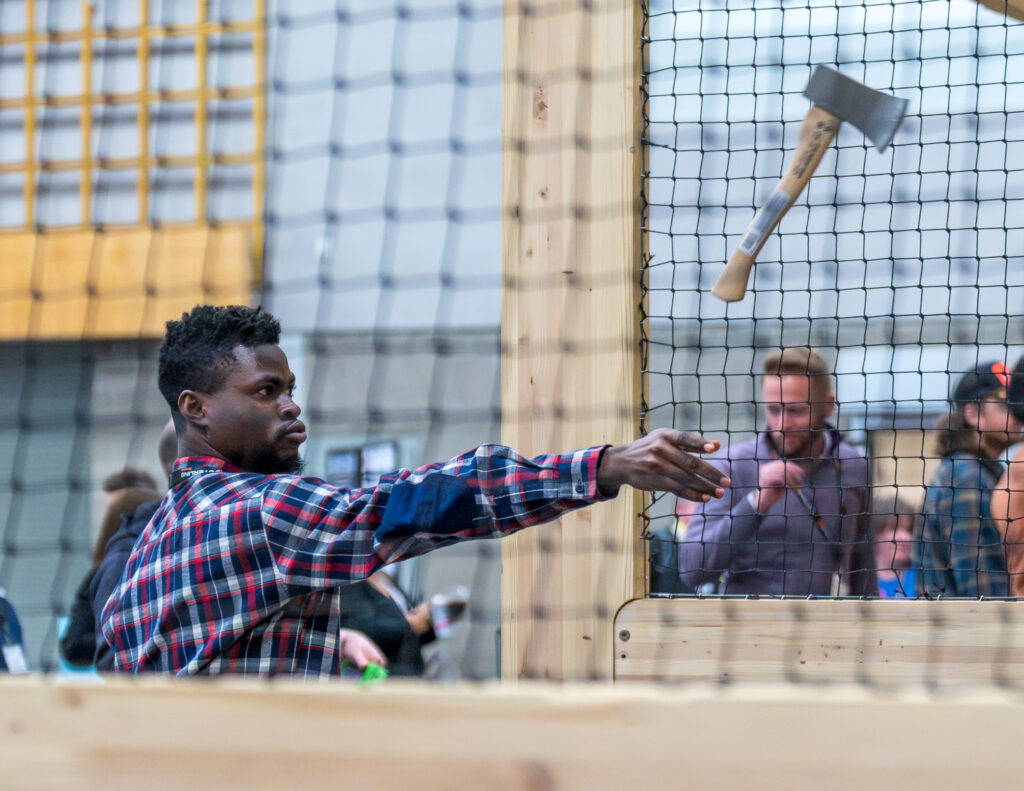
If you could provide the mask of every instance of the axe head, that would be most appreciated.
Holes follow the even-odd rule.
[[[821,107],[844,122],[854,125],[881,151],[890,144],[898,126],[904,116],[908,101],[867,87],[830,68],[818,65],[813,72],[804,94],[812,103]]]

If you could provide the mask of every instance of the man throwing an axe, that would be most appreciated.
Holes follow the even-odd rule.
[[[505,535],[616,495],[623,484],[703,501],[723,496],[729,478],[693,454],[714,451],[719,444],[675,430],[660,430],[627,445],[598,447],[528,459],[505,447],[485,445],[447,462],[384,475],[376,487],[348,491],[302,475],[299,449],[307,436],[294,395],[295,378],[279,345],[279,322],[258,308],[201,306],[168,325],[159,360],[159,387],[170,407],[177,434],[178,456],[171,474],[171,488],[135,546],[119,584],[103,611],[103,636],[112,645],[115,669],[132,672],[155,671],[179,675],[234,673],[262,676],[338,677],[341,667],[339,588],[389,563],[463,540]]]

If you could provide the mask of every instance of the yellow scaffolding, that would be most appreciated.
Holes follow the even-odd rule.
[[[0,46],[22,46],[25,66],[24,95],[0,98],[0,111],[22,111],[24,157],[0,163],[0,174],[23,174],[23,218],[16,224],[0,227],[0,252],[5,253],[0,286],[0,339],[155,336],[161,334],[163,320],[184,306],[206,301],[250,301],[253,286],[259,282],[263,242],[266,46],[264,0],[255,1],[251,20],[210,20],[206,0],[195,0],[196,20],[193,24],[157,25],[150,21],[150,0],[138,0],[138,25],[108,28],[93,25],[94,5],[82,0],[79,30],[38,30],[34,0],[25,0],[25,30],[0,35]],[[239,166],[251,167],[252,217],[217,222],[208,217],[210,167]],[[196,86],[171,90],[153,89],[149,75],[153,39],[194,38]],[[150,145],[152,103],[193,103],[195,154],[157,155]],[[97,225],[93,217],[95,173],[116,170],[135,170],[137,206],[133,222]],[[244,33],[251,37],[254,72],[253,85],[211,86],[209,82],[210,37]],[[95,91],[92,74],[95,40],[136,41],[137,91]],[[209,101],[251,101],[254,145],[250,151],[213,152],[209,138]],[[193,170],[194,211],[190,220],[169,222],[153,219],[151,209],[152,168]],[[135,156],[103,157],[93,152],[94,111],[97,106],[135,106],[138,150]],[[36,204],[41,174],[75,172],[79,173],[79,224],[42,226]],[[39,93],[36,78],[40,47],[78,41],[81,91],[71,94]],[[78,156],[40,157],[36,141],[40,108],[77,108],[80,137]],[[151,264],[154,254],[173,255],[173,266]],[[116,285],[137,282],[139,293],[132,295]],[[206,260],[215,255],[231,260]]]

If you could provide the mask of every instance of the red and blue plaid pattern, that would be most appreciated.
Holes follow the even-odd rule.
[[[186,480],[171,489],[138,541],[119,584],[103,610],[103,635],[113,648],[115,669],[132,672],[156,671],[178,675],[233,673],[263,676],[335,677],[340,674],[338,586],[366,577],[380,566],[464,540],[506,535],[602,499],[597,487],[597,469],[603,447],[528,459],[506,447],[486,445],[449,461],[383,476],[375,488],[342,490],[316,478],[246,473],[217,458],[179,458],[174,470],[203,466],[211,470]]]

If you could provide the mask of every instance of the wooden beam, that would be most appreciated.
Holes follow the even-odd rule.
[[[639,358],[641,243],[640,221],[641,133],[640,96],[642,8],[631,0],[589,2],[560,0],[538,4],[507,2],[504,20],[503,171],[503,441],[526,453],[558,452],[595,444],[626,442],[638,436],[640,371]],[[616,501],[564,517],[558,524],[524,532],[503,545],[502,665],[504,677],[611,678],[612,669],[612,616],[621,603],[643,592],[642,551],[638,541],[640,500],[635,492],[623,492]]]
[[[638,680],[757,683],[798,682],[862,683],[883,687],[907,684],[953,686],[1024,683],[1024,601],[916,600],[784,600],[648,599],[629,603],[616,616],[616,681]]]
[[[195,220],[202,223],[207,221],[207,180],[211,175],[208,170],[209,164],[207,160],[208,142],[208,106],[205,96],[208,90],[208,39],[205,30],[196,36],[194,46],[197,86],[199,97],[196,102],[194,119],[196,139],[197,166],[194,175]],[[196,15],[200,28],[207,24],[208,0],[196,0]]]
[[[139,789],[245,788],[254,791],[285,788],[430,789],[622,789],[636,786],[771,790],[897,788],[913,791],[940,788],[1013,788],[1019,779],[1019,735],[1024,728],[1024,707],[1019,696],[993,691],[931,698],[921,693],[882,695],[862,688],[778,687],[559,687],[525,684],[512,688],[383,684],[369,688],[340,684],[174,682],[158,678],[135,682],[116,679],[104,685],[59,684],[35,678],[0,680],[0,765],[5,789],[132,791]]]
[[[149,164],[150,148],[149,143],[150,103],[147,97],[150,87],[149,72],[151,39],[147,29],[150,15],[149,0],[139,0],[139,21],[140,29],[136,53],[138,74],[139,98],[136,115],[138,156],[137,189],[137,223],[145,228],[149,220],[149,203],[150,183]]]
[[[93,95],[92,84],[93,50],[93,8],[91,0],[81,0],[82,28],[80,59],[80,69],[82,77],[82,95],[87,96]],[[81,213],[80,223],[83,227],[92,224],[92,172],[84,165],[79,175],[79,186]],[[92,105],[84,102],[80,108],[81,158],[84,164],[92,160]]]
[[[34,38],[36,32],[35,9],[35,2],[25,2],[25,21],[27,40],[25,44],[24,70],[25,78],[25,109],[23,126],[24,160],[27,165],[23,190],[25,227],[30,228],[35,226],[36,162],[35,136],[36,132],[36,93],[35,89],[36,45]]]
[[[246,304],[252,299],[254,271],[250,225],[214,227],[198,226],[152,229],[135,227],[103,230],[80,229],[42,233],[24,232],[0,234],[0,340],[23,340],[105,338],[162,338],[165,323],[198,304]]]

